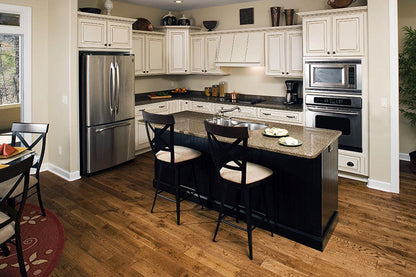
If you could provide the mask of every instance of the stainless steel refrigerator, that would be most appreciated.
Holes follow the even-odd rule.
[[[134,55],[123,53],[85,53],[80,53],[80,138],[81,160],[81,175],[85,175],[109,168],[127,161],[134,159],[135,146],[134,97]]]

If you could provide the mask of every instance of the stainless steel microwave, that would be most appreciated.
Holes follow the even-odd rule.
[[[304,89],[308,90],[312,90],[326,91],[334,93],[361,94],[362,86],[361,60],[337,60],[335,61],[305,61],[305,68],[306,72],[305,77],[306,84]]]

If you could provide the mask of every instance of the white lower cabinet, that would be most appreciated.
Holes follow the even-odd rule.
[[[298,125],[302,125],[303,123],[303,113],[301,112],[285,111],[272,109],[262,108],[258,108],[257,111],[257,118],[260,119],[270,121],[275,121],[283,123],[293,124]]]
[[[212,113],[212,103],[206,102],[192,101],[190,104],[190,108],[188,109],[195,112],[206,113]]]

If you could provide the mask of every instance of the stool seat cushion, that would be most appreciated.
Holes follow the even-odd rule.
[[[272,170],[266,167],[253,163],[247,162],[246,183],[247,185],[265,179],[273,174]],[[224,179],[232,182],[241,184],[241,179],[242,172],[237,170],[230,169],[223,167],[220,171],[220,176]],[[233,166],[237,167],[237,164],[233,161],[227,163],[228,166]]]
[[[187,147],[181,146],[176,146],[175,144],[174,149],[174,161],[175,163],[179,163],[197,158],[201,156],[201,152],[198,151]],[[161,161],[169,163],[171,162],[171,156],[169,151],[164,151],[162,150],[156,153],[156,158]]]
[[[0,229],[0,244],[2,244],[14,235],[15,231],[15,222],[13,221],[4,227]],[[0,212],[0,223],[2,223],[11,218],[4,213]]]

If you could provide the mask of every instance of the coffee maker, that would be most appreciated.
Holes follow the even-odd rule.
[[[284,103],[284,104],[289,105],[298,103],[298,81],[290,80],[286,80],[285,83],[287,88],[286,95],[286,100]]]

